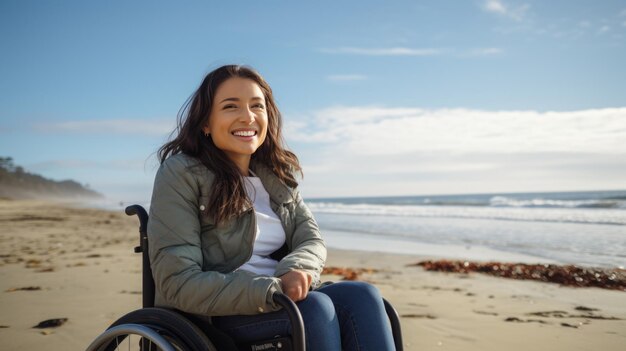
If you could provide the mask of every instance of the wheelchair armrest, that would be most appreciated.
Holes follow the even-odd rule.
[[[306,351],[306,346],[305,337],[304,324],[303,320],[298,308],[294,302],[288,297],[285,294],[276,292],[271,296],[274,302],[284,308],[287,313],[291,323],[292,329],[292,335],[293,351]]]

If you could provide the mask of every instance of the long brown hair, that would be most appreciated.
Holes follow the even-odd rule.
[[[286,149],[282,135],[282,117],[276,105],[271,88],[261,75],[249,66],[233,65],[225,65],[214,70],[207,75],[200,86],[186,102],[178,113],[177,128],[172,134],[176,137],[161,147],[158,152],[159,159],[162,164],[169,156],[182,153],[195,158],[214,173],[215,177],[210,196],[207,215],[212,216],[216,224],[222,223],[238,215],[251,204],[246,194],[242,175],[238,168],[223,151],[215,146],[210,135],[204,136],[203,128],[208,122],[215,94],[220,85],[230,78],[235,77],[250,79],[258,84],[264,95],[268,120],[267,135],[264,142],[251,157],[251,164],[260,163],[270,168],[278,178],[288,186],[295,188],[297,184],[295,173],[303,173],[295,154]]]

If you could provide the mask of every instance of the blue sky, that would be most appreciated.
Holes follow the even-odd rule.
[[[28,170],[55,179],[74,179],[108,195],[113,200],[136,201],[148,199],[157,165],[153,154],[172,131],[177,111],[209,70],[228,63],[250,64],[269,80],[285,119],[287,144],[298,154],[306,172],[301,189],[307,197],[436,194],[492,192],[626,189],[626,118],[626,1],[515,1],[511,0],[425,1],[318,1],[314,2],[190,1],[172,2],[150,1],[4,1],[0,4],[0,152]]]

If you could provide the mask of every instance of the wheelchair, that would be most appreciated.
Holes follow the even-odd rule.
[[[154,307],[155,286],[149,260],[147,231],[148,215],[145,209],[139,205],[133,205],[125,208],[125,213],[130,216],[137,215],[140,222],[139,230],[140,242],[134,251],[142,254],[142,308],[128,313],[117,320],[87,347],[87,351],[139,350],[144,351],[244,351],[306,351],[304,324],[298,308],[295,303],[282,293],[275,293],[272,299],[286,311],[291,324],[291,336],[280,336],[267,340],[261,340],[250,343],[239,343],[212,326],[209,319],[168,308]],[[391,324],[395,347],[399,351],[403,350],[401,330],[398,314],[388,301],[384,300],[385,309]]]

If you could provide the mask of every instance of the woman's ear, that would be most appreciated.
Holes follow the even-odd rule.
[[[208,136],[210,134],[210,130],[208,126],[209,125],[205,125],[203,128],[203,132],[205,136]]]

